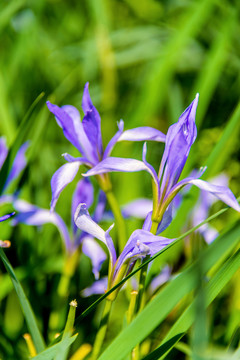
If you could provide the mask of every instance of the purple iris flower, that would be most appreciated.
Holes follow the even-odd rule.
[[[25,153],[29,145],[26,141],[20,148],[17,153],[12,166],[5,183],[3,187],[3,195],[0,196],[0,204],[2,204],[12,202],[13,197],[10,195],[6,195],[5,193],[7,190],[10,184],[18,177],[21,172],[26,166],[26,160]],[[0,170],[1,170],[7,157],[8,153],[8,149],[6,145],[6,141],[4,137],[0,137]],[[16,213],[14,212],[11,213],[0,217],[0,222],[6,220],[11,217]],[[1,245],[0,246],[6,247],[7,246]]]
[[[94,239],[94,238],[86,233],[79,231],[72,219],[72,226],[71,231],[69,231],[63,219],[55,212],[35,206],[23,200],[14,200],[14,206],[17,212],[17,213],[13,221],[13,226],[19,223],[23,223],[27,225],[40,226],[47,223],[53,223],[58,229],[65,245],[68,254],[72,254],[80,245],[82,248],[82,252],[89,257],[92,263],[92,270],[96,280],[99,276],[99,272],[103,262],[106,260],[107,256],[100,246]],[[72,216],[74,215],[77,205],[84,200],[89,208],[93,202],[93,187],[88,179],[81,179],[78,183],[72,199]],[[105,198],[101,195],[95,211],[95,217],[98,221],[102,217],[102,213],[104,209]]]
[[[146,142],[143,148],[143,161],[133,159],[125,158],[108,157],[87,172],[84,176],[98,175],[103,173],[116,171],[129,172],[133,172],[145,170],[150,173],[153,179],[153,211],[147,217],[145,222],[144,229],[150,230],[153,222],[158,225],[157,233],[162,232],[170,223],[172,219],[172,214],[173,200],[180,190],[188,184],[197,186],[202,190],[207,192],[213,195],[237,211],[240,211],[240,207],[235,197],[228,187],[224,186],[214,185],[199,179],[205,169],[202,169],[198,174],[178,181],[189,154],[190,149],[196,138],[197,132],[195,121],[196,110],[198,102],[198,93],[194,100],[179,118],[178,122],[169,127],[166,137],[165,144],[165,148],[159,169],[158,175],[155,170],[146,160]]]
[[[110,259],[109,270],[109,281],[108,285],[111,286],[115,283],[123,278],[132,268],[137,259],[142,259],[148,255],[152,256],[158,252],[174,240],[154,235],[146,230],[135,230],[131,235],[118,259],[111,235],[109,234],[114,225],[111,225],[107,231],[104,231],[90,216],[87,209],[86,204],[79,204],[79,205],[75,213],[75,222],[78,228],[103,242],[108,250]]]
[[[150,140],[164,142],[166,137],[162,132],[150,127],[141,127],[129,130],[123,131],[124,127],[124,123],[121,119],[118,125],[118,131],[109,142],[105,150],[103,149],[101,129],[101,119],[97,109],[93,106],[88,88],[90,84],[86,83],[83,94],[82,103],[82,108],[84,112],[83,120],[81,121],[79,112],[75,107],[68,105],[62,107],[52,104],[48,101],[47,105],[49,109],[55,116],[58,125],[62,128],[64,135],[78,150],[82,156],[76,158],[66,153],[63,155],[67,163],[58,169],[53,176],[51,181],[52,195],[51,208],[53,211],[61,192],[75,177],[82,163],[89,168],[94,168],[100,161],[107,159],[110,155],[115,144],[120,141],[141,141]],[[108,186],[107,177],[103,175],[104,170],[98,178],[99,183],[103,190]]]

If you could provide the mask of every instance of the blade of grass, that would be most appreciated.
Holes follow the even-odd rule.
[[[239,250],[227,260],[223,266],[214,276],[205,287],[206,300],[205,305],[207,308],[211,303],[226,285],[230,280],[234,274],[239,268],[240,264],[240,250]],[[158,354],[158,357],[147,357],[143,360],[158,359],[164,354],[164,358],[174,345],[172,339],[176,339],[177,342],[181,334],[183,335],[190,327],[194,321],[195,316],[195,312],[196,298],[188,307],[176,322],[171,328],[167,335],[162,342],[159,348],[155,350],[155,354]],[[167,351],[165,351],[166,345],[171,339],[171,346]]]
[[[128,325],[110,345],[99,358],[99,360],[106,360],[111,358],[111,354],[114,354],[114,360],[120,360],[126,356],[132,349],[149,335],[166,317],[184,296],[196,288],[196,273],[200,263],[201,264],[203,273],[208,272],[210,268],[214,265],[217,260],[231,251],[238,241],[240,237],[240,224],[236,224],[234,227],[218,238],[206,249],[202,252],[197,260],[190,266],[175,278],[151,301],[133,321],[130,325]]]
[[[75,335],[71,337],[68,336],[58,343],[54,345],[49,347],[45,350],[34,357],[31,359],[38,360],[50,360],[54,359],[54,358],[58,352],[64,351],[68,349],[70,346],[76,339],[78,335],[77,333],[76,335]]]
[[[191,7],[189,7],[188,12],[183,15],[180,20],[180,24],[177,30],[172,37],[166,44],[165,48],[162,49],[160,56],[156,59],[148,70],[145,78],[142,82],[142,87],[138,98],[135,103],[139,104],[138,105],[131,117],[131,124],[135,124],[141,119],[149,119],[154,113],[156,109],[160,110],[163,105],[167,92],[168,87],[175,70],[178,61],[188,42],[191,37],[194,38],[197,33],[201,31],[201,27],[206,22],[214,7],[215,0],[204,0],[197,2],[193,2]]]
[[[32,337],[34,344],[38,353],[45,349],[45,346],[44,341],[38,327],[34,313],[22,287],[16,276],[16,275],[12,267],[3,250],[0,247],[0,256],[9,275],[11,279],[16,292],[23,311],[28,328],[29,331]]]

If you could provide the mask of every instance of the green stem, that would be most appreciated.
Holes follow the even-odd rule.
[[[105,337],[107,329],[108,322],[112,305],[112,301],[106,299],[105,306],[103,312],[99,330],[98,331],[94,344],[92,353],[91,360],[97,360],[98,357],[100,353]]]
[[[121,253],[123,250],[127,241],[126,236],[126,228],[124,218],[123,218],[119,204],[115,196],[112,191],[109,191],[105,193],[110,207],[113,213],[116,223],[118,233],[119,247],[119,252]]]
[[[69,291],[69,285],[72,277],[76,269],[81,251],[79,247],[74,253],[67,255],[64,266],[58,286],[57,291],[58,299],[58,305],[53,311],[50,315],[49,324],[49,328],[52,333],[56,333],[58,331],[62,328],[65,317],[65,310],[63,313],[63,309],[65,309],[66,301]]]

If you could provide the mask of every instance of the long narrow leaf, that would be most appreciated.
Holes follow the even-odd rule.
[[[185,295],[196,288],[196,272],[199,266],[199,263],[201,263],[203,273],[206,273],[215,263],[222,256],[230,251],[236,244],[240,237],[240,224],[236,224],[234,227],[214,241],[199,257],[196,262],[184,271],[169,283],[145,308],[134,320],[129,326],[125,328],[100,357],[99,359],[104,360],[111,358],[111,354],[114,354],[114,360],[120,360],[125,356],[138,344],[155,329]]]
[[[0,247],[0,256],[9,275],[11,279],[16,292],[24,314],[28,328],[33,340],[34,344],[38,353],[45,349],[45,346],[44,341],[40,332],[32,309],[30,304],[20,283],[17,278],[15,273],[12,267],[3,250]]]
[[[31,359],[38,360],[52,360],[57,354],[59,352],[67,350],[70,346],[76,339],[78,335],[78,334],[75,335],[69,338],[69,336],[64,339],[58,343],[48,348]]]
[[[162,342],[161,346],[153,352],[144,358],[144,360],[152,360],[163,359],[171,349],[180,339],[193,323],[195,315],[195,306],[196,300],[188,306],[188,307],[172,327],[167,335]],[[239,268],[240,264],[240,249],[235,254],[231,256],[228,260],[223,266],[208,283],[205,289],[206,299],[205,303],[206,307],[211,303],[230,280],[234,274]]]

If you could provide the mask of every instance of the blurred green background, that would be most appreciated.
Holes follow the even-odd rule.
[[[76,150],[65,138],[44,103],[49,100],[59,105],[71,104],[81,109],[81,101],[84,84],[89,80],[91,97],[102,118],[103,142],[107,143],[117,129],[116,122],[123,118],[126,129],[145,125],[152,126],[166,133],[168,126],[174,122],[193,99],[196,93],[200,94],[197,116],[198,139],[192,150],[188,170],[205,165],[205,161],[219,139],[239,101],[240,77],[240,1],[192,0],[83,0],[79,1],[43,0],[0,0],[0,135],[5,135],[9,148],[18,140],[31,140],[31,146],[28,152],[29,165],[20,184],[21,197],[38,206],[49,208],[51,196],[50,181],[53,174],[64,161],[60,154],[67,152],[77,156]],[[62,264],[62,244],[57,230],[51,225],[46,225],[40,230],[22,225],[13,229],[5,222],[1,227],[1,239],[11,238],[12,246],[7,252],[23,283],[45,334],[47,330],[48,315],[56,300],[54,296]],[[9,280],[4,272],[0,276],[0,354],[8,354],[8,358],[20,358],[25,345],[22,336],[23,321],[15,293],[11,289]],[[148,174],[112,174],[113,182],[118,201],[123,204],[139,196],[151,197],[151,182]],[[231,189],[237,196],[239,191],[239,124],[229,140],[227,155],[222,154],[223,159],[215,171],[225,171],[231,179]],[[113,155],[141,159],[142,143],[121,143],[116,146]],[[62,193],[56,209],[70,225],[70,207],[74,182]],[[83,258],[83,271],[76,274],[70,293],[75,294],[90,283],[84,275],[90,273],[90,263]],[[148,161],[158,168],[163,148],[162,144],[148,143]],[[19,127],[31,105],[43,91],[43,95],[28,119],[26,128]],[[129,233],[140,224],[136,222],[129,222]],[[79,312],[87,306],[87,300],[83,300]],[[225,226],[221,219],[217,224],[220,230]]]

